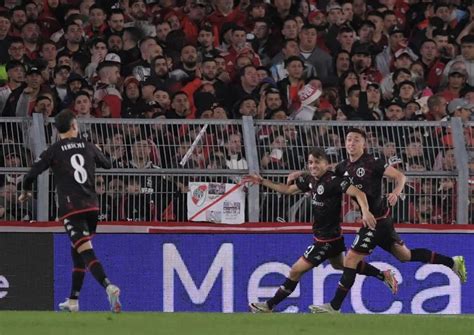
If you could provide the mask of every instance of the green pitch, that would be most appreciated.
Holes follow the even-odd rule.
[[[15,335],[20,334],[31,335],[74,335],[136,334],[197,335],[219,335],[226,334],[250,335],[254,334],[263,335],[302,335],[306,334],[343,335],[368,335],[372,334],[381,335],[387,334],[402,335],[433,335],[437,334],[450,335],[474,335],[474,315],[451,316],[391,315],[355,315],[351,314],[339,315],[285,314],[232,314],[210,313],[123,313],[115,316],[109,313],[83,313],[71,314],[52,312],[0,312],[0,335]]]

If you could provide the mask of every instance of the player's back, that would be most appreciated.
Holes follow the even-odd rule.
[[[96,164],[105,168],[110,168],[110,162],[92,143],[80,138],[67,138],[57,142],[46,151],[44,158],[49,160],[54,177],[54,185],[56,186],[59,206],[59,217],[63,217],[71,215],[77,212],[82,212],[90,210],[98,210],[98,199],[95,190],[95,170]]]

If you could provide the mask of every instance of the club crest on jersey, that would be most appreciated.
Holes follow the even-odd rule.
[[[316,191],[318,195],[322,195],[324,192],[324,186],[322,185],[320,185],[318,186]]]
[[[361,167],[356,170],[356,175],[359,177],[363,177],[365,174],[365,169]]]

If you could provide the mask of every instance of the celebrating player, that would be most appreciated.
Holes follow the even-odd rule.
[[[109,281],[101,264],[96,257],[91,242],[91,237],[95,234],[99,211],[98,199],[95,189],[95,166],[111,169],[111,163],[98,148],[91,143],[77,137],[80,130],[74,113],[69,110],[64,110],[55,117],[55,126],[59,133],[60,140],[54,144],[41,154],[40,160],[34,164],[24,179],[23,190],[19,198],[21,202],[27,200],[31,195],[32,184],[39,175],[48,168],[52,169],[56,185],[59,204],[59,214],[71,241],[71,253],[74,267],[72,274],[72,287],[70,297],[58,305],[61,310],[73,312],[79,311],[78,297],[85,277],[86,266],[95,278],[106,290],[112,312],[117,313],[121,311],[121,305],[119,299],[120,289]]]
[[[464,283],[467,279],[467,273],[463,256],[448,257],[426,249],[408,249],[395,231],[389,208],[387,208],[386,201],[391,206],[395,205],[404,187],[406,180],[405,175],[386,163],[380,158],[375,158],[364,151],[366,136],[365,132],[356,128],[347,129],[345,147],[349,158],[336,165],[336,176],[349,178],[351,184],[365,193],[367,197],[370,211],[376,216],[377,223],[375,229],[367,226],[360,228],[350,250],[347,254],[344,261],[344,270],[334,297],[331,302],[318,306],[312,305],[308,307],[312,313],[330,313],[339,312],[343,301],[354,282],[357,271],[358,264],[363,260],[365,256],[371,254],[375,247],[379,246],[403,262],[417,262],[439,264],[449,267],[460,279]],[[396,187],[385,199],[382,195],[382,181],[383,175],[396,181]]]
[[[272,312],[275,306],[291,294],[295,289],[302,275],[314,267],[320,266],[327,258],[335,269],[343,269],[343,254],[345,250],[345,246],[340,224],[342,196],[344,192],[357,199],[362,211],[364,227],[375,228],[375,218],[369,210],[366,195],[355,187],[350,185],[349,181],[335,175],[332,171],[328,170],[328,159],[323,149],[314,149],[309,152],[308,161],[309,174],[300,175],[295,184],[290,185],[274,183],[257,175],[246,176],[242,181],[260,184],[278,192],[286,194],[294,194],[302,192],[311,192],[314,217],[313,226],[313,231],[315,238],[315,243],[307,248],[304,254],[292,267],[288,277],[272,298],[265,302],[253,302],[249,304],[250,310],[255,313],[265,313]],[[362,262],[357,266],[357,272],[369,276],[373,276],[385,282],[395,294],[397,290],[397,283],[392,272],[388,270],[382,272],[369,264]]]

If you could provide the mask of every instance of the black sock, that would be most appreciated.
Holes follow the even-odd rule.
[[[427,249],[412,249],[411,252],[411,260],[409,261],[415,261],[425,263],[437,264],[441,264],[451,268],[454,266],[454,261],[449,257],[439,254]]]
[[[298,283],[298,281],[293,281],[287,278],[283,284],[277,291],[274,296],[274,297],[268,300],[267,303],[268,307],[271,309],[290,295],[295,289]]]
[[[344,267],[343,274],[339,282],[337,290],[335,295],[330,304],[335,310],[339,310],[344,300],[350,289],[353,285],[355,280],[356,274],[356,269]]]
[[[69,299],[78,299],[79,297],[80,291],[82,287],[86,271],[84,262],[82,258],[76,250],[75,248],[71,247],[71,254],[73,262],[72,279],[72,285],[70,294]]]
[[[357,266],[357,273],[360,274],[368,276],[376,277],[378,279],[382,281],[384,280],[384,276],[382,272],[379,269],[364,261],[360,261]]]
[[[105,288],[109,285],[110,285],[110,281],[108,280],[103,268],[99,261],[98,261],[96,257],[93,249],[89,249],[87,250],[82,252],[81,255],[87,267],[99,284]]]

